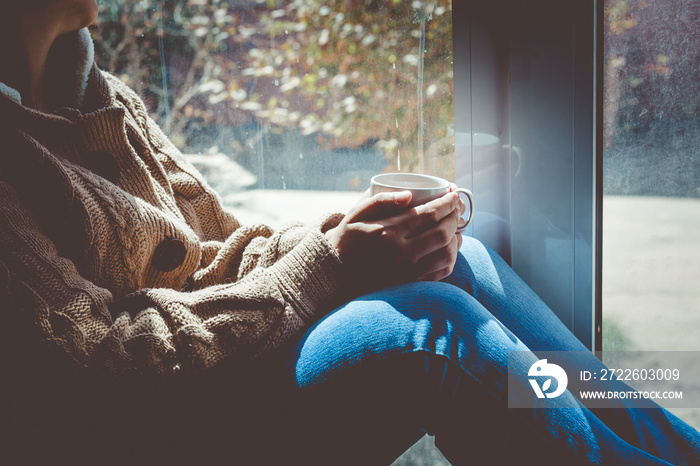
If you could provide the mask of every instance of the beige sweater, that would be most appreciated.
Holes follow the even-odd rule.
[[[38,342],[79,370],[105,369],[113,373],[189,374],[239,360],[259,357],[295,337],[315,319],[330,309],[344,291],[340,287],[343,268],[340,258],[323,233],[339,223],[341,215],[329,216],[311,227],[294,226],[275,232],[263,225],[242,226],[221,206],[219,198],[147,115],[143,102],[123,83],[92,65],[91,44],[85,30],[64,39],[52,53],[61,57],[50,71],[60,101],[52,101],[57,110],[51,115],[22,106],[19,93],[0,82],[0,304],[4,321],[18,323],[19,340]]]

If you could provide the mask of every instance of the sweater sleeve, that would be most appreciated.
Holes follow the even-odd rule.
[[[329,309],[340,294],[343,268],[338,254],[323,235],[324,225],[305,229],[301,239],[285,254],[266,267],[254,267],[239,279],[186,292],[167,289],[144,289],[116,300],[110,291],[94,284],[80,275],[71,261],[59,255],[56,247],[41,230],[32,212],[23,205],[13,187],[0,181],[0,299],[9,304],[10,322],[22,322],[40,341],[75,367],[85,370],[107,370],[113,374],[136,373],[169,374],[205,371],[228,361],[256,358],[272,350],[296,335],[323,310]]]

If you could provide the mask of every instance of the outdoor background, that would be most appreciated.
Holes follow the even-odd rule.
[[[695,0],[606,0],[605,47],[604,169],[603,242],[603,316],[604,350],[700,351],[700,252],[700,2]],[[700,409],[684,409],[673,411],[695,427],[700,429]],[[686,375],[684,386],[700,392],[700,373]]]
[[[155,119],[174,142],[206,176],[243,223],[262,222],[277,226],[291,220],[311,221],[327,210],[346,211],[376,172],[393,170],[427,172],[454,180],[454,162],[451,0],[348,0],[115,0],[100,2],[100,19],[93,29],[99,66],[117,75],[141,95]],[[700,247],[700,2],[693,0],[605,0],[603,313],[604,350],[700,350]],[[440,465],[441,457],[427,438],[395,464]],[[696,427],[700,427],[700,410],[684,410],[677,413]]]
[[[98,64],[119,76],[144,98],[154,118],[184,154],[223,154],[253,175],[241,186],[219,186],[224,197],[234,188],[329,190],[365,190],[371,175],[385,169],[426,171],[453,179],[452,40],[451,1],[349,0],[263,0],[158,0],[101,2],[100,20],[92,30],[98,44]]]

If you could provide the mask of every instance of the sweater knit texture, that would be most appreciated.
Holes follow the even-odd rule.
[[[141,100],[122,82],[92,65],[92,44],[86,29],[61,38],[53,47],[47,71],[53,111],[47,114],[22,105],[20,93],[0,82],[0,139],[3,144],[0,159],[0,304],[5,322],[16,326],[16,340],[30,342],[18,351],[30,351],[36,343],[78,372],[173,375],[206,371],[232,362],[259,358],[288,341],[337,303],[342,293],[342,260],[323,234],[342,220],[342,215],[329,215],[310,226],[295,225],[275,231],[264,225],[241,226],[203,179],[153,122]]]

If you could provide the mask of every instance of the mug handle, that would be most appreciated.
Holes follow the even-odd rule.
[[[474,214],[474,201],[472,192],[467,189],[459,188],[452,192],[456,192],[464,195],[469,199],[468,215],[466,219],[461,218],[457,228],[457,232],[461,233],[465,231],[467,227],[471,222]]]

